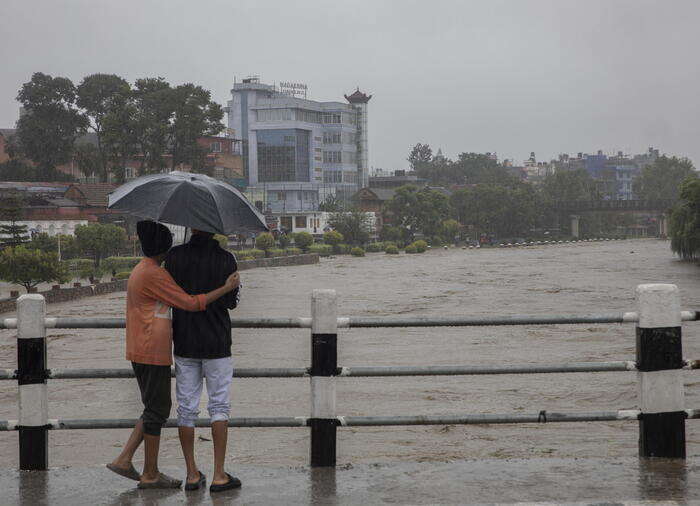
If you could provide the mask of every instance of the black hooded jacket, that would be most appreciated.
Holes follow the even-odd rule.
[[[231,323],[228,310],[237,306],[239,288],[207,306],[206,310],[201,312],[188,312],[173,308],[173,330],[174,354],[181,357],[206,359],[221,358],[231,356]],[[191,295],[209,292],[223,285],[228,276],[237,270],[237,264],[234,256],[229,252],[221,248],[215,239],[199,234],[194,234],[188,243],[173,248],[166,257],[165,268],[184,291]]]

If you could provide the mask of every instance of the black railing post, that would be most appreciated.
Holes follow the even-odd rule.
[[[310,448],[310,466],[315,467],[334,467],[336,463],[336,433],[337,427],[336,402],[337,344],[337,298],[335,290],[313,290],[311,314],[312,318],[310,383],[311,383],[311,415],[309,422],[311,435]]]
[[[678,289],[674,284],[644,284],[637,287],[637,294],[639,321],[636,330],[636,347],[638,378],[638,393],[641,413],[639,417],[639,456],[647,457],[686,458],[685,432],[685,420],[687,416],[684,400],[684,390],[681,374],[684,363],[682,352],[680,299]]]
[[[28,294],[20,297],[17,301],[17,331],[18,367],[17,373],[19,393],[19,457],[21,470],[46,470],[48,466],[48,407],[46,374],[47,356],[45,322],[45,301],[42,295]]]

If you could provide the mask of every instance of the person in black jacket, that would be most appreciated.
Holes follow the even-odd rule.
[[[242,482],[224,471],[230,403],[230,392],[233,370],[231,354],[231,323],[228,310],[237,307],[240,287],[209,305],[204,312],[192,313],[173,309],[173,337],[176,378],[176,389],[179,436],[187,468],[186,490],[195,490],[206,485],[206,476],[198,470],[194,455],[194,423],[199,413],[199,405],[204,378],[207,386],[208,404],[214,450],[214,472],[210,489],[213,492],[239,487]],[[229,252],[221,248],[211,233],[193,230],[190,241],[171,250],[166,260],[165,267],[182,289],[189,294],[206,293],[210,286],[216,288],[231,274],[237,271],[236,258]]]

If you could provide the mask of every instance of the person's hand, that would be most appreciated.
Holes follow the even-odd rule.
[[[231,290],[233,290],[237,288],[240,284],[240,276],[238,272],[235,272],[228,277],[225,283],[225,286]]]

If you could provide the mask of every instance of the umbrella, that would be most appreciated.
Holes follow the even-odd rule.
[[[123,211],[142,218],[175,225],[179,225],[204,231],[227,235],[244,231],[255,232],[268,230],[264,216],[235,188],[223,182],[204,175],[176,171],[168,173],[144,176],[124,184],[109,194],[109,209]]]

